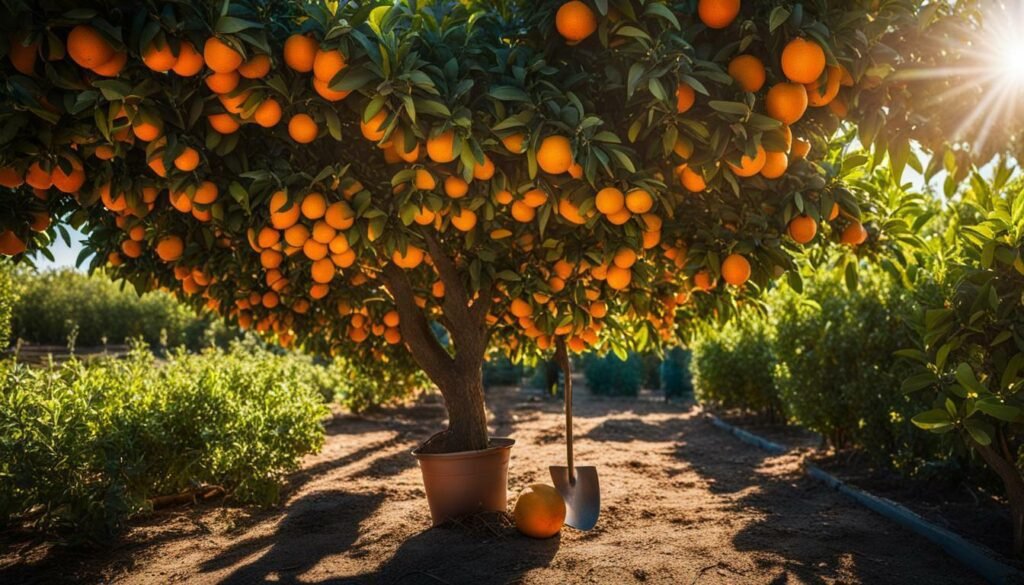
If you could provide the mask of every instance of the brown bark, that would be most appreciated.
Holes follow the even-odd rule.
[[[400,318],[400,331],[407,347],[415,361],[438,387],[444,397],[449,416],[449,427],[427,440],[421,448],[424,452],[439,453],[479,450],[488,447],[488,437],[482,378],[482,368],[488,342],[485,316],[490,304],[490,295],[482,295],[479,300],[471,304],[453,261],[446,255],[434,236],[428,234],[426,238],[428,250],[445,288],[445,295],[442,306],[445,318],[444,322],[453,342],[454,354],[449,353],[436,338],[424,313],[415,303],[412,288],[404,271],[391,263],[383,268],[383,281],[394,299]]]
[[[1015,556],[1021,556],[1024,551],[1024,479],[1013,461],[1005,459],[994,447],[973,442],[974,447],[985,461],[1002,480],[1010,504],[1011,518],[1013,529],[1013,552]]]

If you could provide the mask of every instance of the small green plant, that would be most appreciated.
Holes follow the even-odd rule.
[[[707,327],[698,335],[694,344],[691,366],[693,374],[693,386],[698,400],[728,409],[739,408],[760,412],[773,420],[782,420],[783,412],[773,378],[775,362],[770,340],[770,328],[761,315],[749,311],[741,314],[733,321],[718,327]]]
[[[6,349],[11,337],[11,319],[14,306],[17,300],[12,267],[8,261],[2,260],[0,263],[0,350]]]

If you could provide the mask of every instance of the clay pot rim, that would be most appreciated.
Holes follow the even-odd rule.
[[[507,437],[492,437],[488,439],[490,445],[487,449],[468,451],[464,451],[449,453],[421,453],[418,447],[411,452],[418,459],[432,459],[447,460],[470,459],[488,455],[496,451],[505,450],[509,450],[515,445],[515,439]]]

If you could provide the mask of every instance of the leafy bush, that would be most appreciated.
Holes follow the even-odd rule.
[[[271,504],[277,500],[283,474],[297,468],[301,456],[319,449],[323,439],[321,419],[327,412],[320,399],[322,372],[307,359],[248,351],[237,346],[229,352],[210,351],[200,355],[174,354],[161,365],[144,349],[136,349],[128,360],[100,360],[87,365],[76,360],[51,369],[33,369],[9,360],[0,365],[0,523],[29,522],[43,530],[75,529],[80,536],[101,537],[115,532],[128,517],[147,508],[149,498],[178,493],[203,485],[220,485],[238,503]]]
[[[776,359],[771,350],[770,329],[763,318],[748,311],[741,314],[734,320],[715,329],[708,327],[699,334],[694,344],[691,364],[694,391],[698,400],[727,408],[740,408],[762,412],[773,419],[781,416],[783,412],[773,378]]]
[[[519,384],[524,372],[522,364],[514,363],[506,356],[494,356],[485,362],[483,368],[483,382],[485,387],[502,386],[516,386]]]
[[[338,358],[328,368],[329,378],[334,385],[334,392],[325,394],[327,399],[336,401],[355,412],[362,412],[382,406],[399,402],[407,398],[416,391],[432,387],[426,375],[412,364],[412,358],[407,354],[383,355],[376,361],[356,361]]]
[[[11,331],[11,319],[14,306],[17,300],[11,265],[5,261],[0,261],[0,349],[5,348],[9,342]]]
[[[139,296],[132,287],[113,282],[101,274],[90,276],[71,270],[36,273],[23,270],[17,273],[16,286],[20,297],[13,311],[13,336],[33,343],[64,345],[73,332],[78,346],[95,346],[126,343],[128,339],[142,338],[152,347],[162,346],[175,347],[183,345],[194,350],[216,344],[221,347],[238,334],[210,316],[197,317],[191,309],[181,304],[171,295],[159,290]]]
[[[662,362],[660,375],[661,387],[667,398],[674,397],[692,397],[694,393],[693,383],[691,373],[691,365],[692,353],[679,347],[675,347],[666,352],[665,358]]]
[[[592,353],[583,355],[582,363],[585,380],[591,392],[598,395],[629,396],[637,396],[645,377],[644,360],[637,354],[633,353],[628,356],[627,360],[623,361],[613,353],[602,356]]]

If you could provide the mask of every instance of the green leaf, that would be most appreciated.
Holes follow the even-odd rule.
[[[925,430],[938,430],[952,427],[953,423],[947,411],[943,409],[932,409],[915,415],[911,420],[917,426]]]
[[[935,374],[929,371],[926,371],[906,378],[901,385],[901,391],[904,393],[912,393],[923,389],[938,383],[939,379]]]
[[[1000,402],[998,398],[991,396],[976,400],[975,405],[978,410],[997,419],[1008,422],[1019,422],[1023,412],[1021,408]]]

